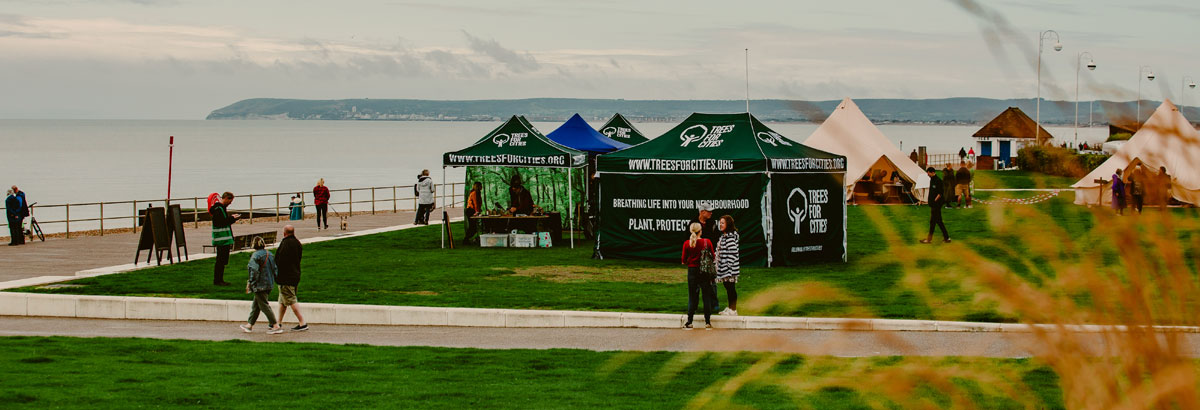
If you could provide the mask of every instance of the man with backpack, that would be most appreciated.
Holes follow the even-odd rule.
[[[234,241],[231,225],[240,218],[240,214],[229,214],[227,209],[234,199],[234,195],[230,192],[225,192],[217,199],[215,194],[210,195],[210,204],[209,211],[212,217],[212,245],[217,248],[217,256],[215,262],[213,284],[217,286],[226,286],[230,284],[223,279],[225,267],[228,263],[229,255]]]

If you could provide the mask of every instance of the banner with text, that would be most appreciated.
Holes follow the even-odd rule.
[[[773,217],[771,226],[772,250],[772,266],[794,265],[820,261],[844,261],[846,256],[845,207],[845,194],[842,183],[845,174],[794,174],[774,173],[771,178],[771,205]]]
[[[713,219],[727,214],[733,217],[740,232],[742,265],[765,266],[767,251],[763,225],[766,178],[763,174],[671,175],[657,174],[603,174],[600,180],[600,225],[597,245],[602,256],[609,257],[645,259],[679,262],[683,242],[688,239],[688,223],[698,215],[698,208],[703,204],[714,206]]]

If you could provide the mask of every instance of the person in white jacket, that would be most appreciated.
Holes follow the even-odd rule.
[[[414,187],[418,202],[418,207],[414,224],[428,225],[429,221],[429,217],[435,206],[435,185],[432,179],[429,175],[429,170],[425,168],[418,177],[418,182]]]

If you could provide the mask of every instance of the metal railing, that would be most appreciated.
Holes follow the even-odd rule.
[[[36,205],[32,211],[39,225],[48,235],[61,233],[70,238],[72,232],[97,231],[101,237],[108,231],[131,229],[137,233],[140,219],[139,211],[151,206],[162,206],[167,199],[140,200]],[[356,212],[373,214],[387,212],[416,211],[418,198],[413,193],[414,185],[391,186],[339,189],[330,189],[330,213],[345,211],[351,216]],[[276,223],[286,218],[291,209],[290,201],[294,191],[271,193],[238,195],[230,210],[243,213],[248,224],[256,223],[254,218],[273,217]],[[452,182],[438,187],[435,191],[436,204],[440,207],[456,208],[464,204],[464,199],[459,197],[465,182]],[[200,225],[200,216],[207,213],[207,197],[170,198],[170,204],[177,204],[184,208],[184,215],[192,215],[190,223],[197,229]],[[308,200],[312,198],[312,192],[303,192],[306,214],[316,207]],[[3,221],[3,229],[0,235],[7,235],[8,229],[7,221]],[[29,218],[25,218],[25,225],[29,224]],[[120,221],[129,221],[127,225]]]
[[[931,166],[940,169],[946,165],[950,165],[957,170],[961,162],[974,163],[974,158],[968,155],[965,160],[956,153],[953,154],[926,154],[925,168]]]

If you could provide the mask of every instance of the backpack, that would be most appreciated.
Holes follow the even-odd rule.
[[[705,248],[701,253],[699,267],[700,271],[704,277],[711,279],[716,277],[717,273],[717,269],[713,252],[711,249]]]
[[[213,206],[220,198],[220,194],[214,192],[209,195],[207,199],[207,208],[211,215],[211,210]]]

